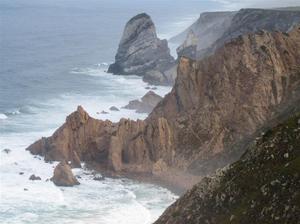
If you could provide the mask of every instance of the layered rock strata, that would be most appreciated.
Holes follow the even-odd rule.
[[[183,43],[177,49],[178,57],[185,56],[191,58],[197,58],[197,54],[200,50],[205,49],[209,47],[217,40],[218,40],[229,27],[232,19],[236,12],[203,12],[197,21],[180,34],[170,39],[171,42],[176,42]]]
[[[183,44],[177,49],[178,56],[184,56],[195,59],[199,59],[212,54],[226,43],[239,36],[256,32],[260,30],[274,31],[289,32],[296,24],[300,23],[300,11],[291,9],[242,9],[237,12],[206,12],[201,14],[199,19],[184,32],[170,40],[181,40],[183,36],[186,36],[185,40],[182,40]],[[190,40],[197,40],[197,44],[193,41]],[[193,37],[191,39],[191,32],[193,33]]]
[[[51,137],[42,139],[27,148],[31,153],[45,156],[45,160],[66,160],[73,161],[77,155],[82,161],[95,162],[109,170],[127,172],[148,173],[157,174],[171,169],[179,169],[184,172],[196,175],[204,175],[237,159],[243,152],[243,147],[253,136],[258,129],[263,127],[271,120],[285,113],[299,101],[300,71],[300,28],[297,27],[288,33],[262,31],[258,33],[241,36],[217,50],[215,54],[199,61],[195,61],[184,57],[179,62],[177,79],[172,91],[158,104],[145,121],[139,120],[122,119],[117,123],[93,119],[80,107],[66,119],[66,123],[55,132]]]
[[[134,17],[127,22],[119,46],[117,53],[115,57],[115,62],[109,66],[108,72],[115,74],[144,76],[146,81],[155,84],[170,84],[170,77],[165,72],[169,70],[174,64],[174,60],[170,53],[168,46],[167,40],[160,40],[157,36],[155,26],[150,16],[144,13],[142,13]]]

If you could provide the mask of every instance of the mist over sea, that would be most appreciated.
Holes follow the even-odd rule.
[[[82,177],[80,186],[69,188],[60,188],[45,179],[51,178],[55,164],[45,163],[42,158],[34,157],[24,150],[27,146],[43,136],[48,136],[64,122],[66,116],[76,109],[77,105],[81,105],[95,118],[117,121],[122,117],[135,119],[139,118],[144,119],[147,115],[123,109],[119,112],[114,111],[107,114],[98,114],[103,110],[108,111],[109,107],[116,106],[120,108],[130,101],[141,97],[147,92],[146,85],[138,76],[114,76],[105,72],[113,60],[126,22],[133,16],[142,12],[148,13],[154,21],[160,38],[169,38],[177,34],[197,19],[201,11],[212,9],[216,6],[208,1],[132,0],[0,0],[0,223],[52,223],[147,224],[152,222],[178,197],[165,188],[124,179],[107,179],[101,182],[93,180],[92,170],[75,169],[74,173]],[[170,91],[171,87],[158,87],[156,92],[162,96]],[[30,174],[41,176],[42,181],[28,181]],[[173,53],[178,43],[169,43]],[[5,153],[2,149],[11,149],[10,153]]]

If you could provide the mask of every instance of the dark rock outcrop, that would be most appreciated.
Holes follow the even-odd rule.
[[[182,172],[197,175],[207,174],[239,158],[243,151],[243,146],[251,140],[256,131],[283,114],[287,114],[289,110],[299,104],[300,98],[300,28],[298,27],[287,34],[279,32],[262,32],[255,34],[244,35],[226,44],[213,55],[199,61],[195,61],[184,57],[179,62],[177,79],[172,91],[157,105],[147,119],[134,121],[127,119],[122,119],[117,123],[93,119],[80,107],[66,119],[66,123],[55,132],[52,137],[44,138],[29,146],[28,150],[35,154],[43,155],[48,160],[61,160],[61,158],[72,161],[72,152],[76,151],[81,160],[87,162],[92,161],[110,170],[128,172],[157,174],[172,169],[178,169]]]
[[[29,177],[29,180],[35,181],[36,180],[41,180],[41,178],[40,177],[33,174]]]
[[[119,111],[119,109],[117,107],[113,106],[109,108],[111,112],[112,111]]]
[[[136,110],[137,113],[150,113],[153,109],[163,98],[152,91],[148,91],[141,99],[141,101],[139,100],[133,100],[129,102],[129,104],[124,107],[125,109]]]
[[[63,186],[67,187],[71,186],[78,185],[80,184],[74,175],[73,174],[70,165],[64,161],[62,161],[55,167],[53,176],[51,179],[55,185],[59,186]]]
[[[170,53],[168,46],[167,40],[160,40],[157,36],[155,26],[149,15],[143,13],[134,17],[127,22],[119,46],[115,59],[115,63],[110,65],[108,71],[109,73],[127,75],[135,75],[144,76],[147,82],[155,84],[170,84],[169,76],[167,78],[165,71],[169,70],[174,64],[174,60]]]
[[[12,151],[10,149],[6,148],[1,151],[7,154],[8,154]]]
[[[235,163],[226,168],[218,171],[214,176],[204,178],[200,183],[196,185],[167,209],[154,224],[181,224],[185,223],[194,224],[204,223],[217,224],[241,223],[245,224],[260,223],[276,223],[280,224],[291,223],[299,223],[300,217],[299,191],[300,183],[300,112],[279,125],[258,136],[254,142],[247,149],[245,154]]]

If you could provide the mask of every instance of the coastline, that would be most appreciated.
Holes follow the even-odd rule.
[[[108,170],[104,167],[98,164],[92,163],[86,163],[83,167],[100,174],[104,177],[111,178],[126,178],[143,183],[147,183],[157,185],[167,189],[178,196],[182,195],[187,191],[192,188],[192,186],[198,183],[203,177],[199,176],[192,175],[182,171],[173,169],[171,168],[167,171],[165,171],[153,174],[151,173],[136,173],[123,171],[119,172]]]

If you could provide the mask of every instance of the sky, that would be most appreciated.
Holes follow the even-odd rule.
[[[241,8],[269,8],[295,6],[300,6],[300,0],[211,0],[212,2],[219,3],[222,9],[231,10],[237,10]]]

